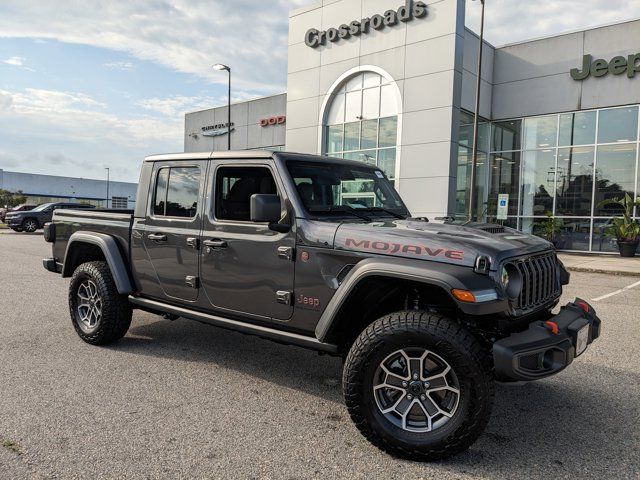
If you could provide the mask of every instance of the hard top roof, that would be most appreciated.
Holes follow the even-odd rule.
[[[371,165],[357,160],[348,160],[339,158],[323,156],[315,154],[260,150],[242,150],[240,151],[200,152],[186,153],[162,154],[149,156],[145,158],[145,162],[166,161],[222,159],[247,160],[269,158],[276,156],[282,160],[310,161],[317,162],[346,164],[354,167],[365,168],[378,169],[375,165]]]

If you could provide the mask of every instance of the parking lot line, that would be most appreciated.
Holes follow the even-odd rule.
[[[626,291],[634,288],[638,286],[640,286],[640,281],[639,281],[632,284],[610,293],[604,295],[599,297],[593,298],[592,301],[596,302],[613,296],[617,295]]]

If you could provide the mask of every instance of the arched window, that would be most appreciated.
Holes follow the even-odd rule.
[[[376,165],[391,179],[395,178],[398,122],[398,114],[399,108],[395,91],[396,87],[379,74],[371,72],[363,72],[350,77],[335,90],[325,118],[324,151],[325,155],[354,160],[359,160]]]

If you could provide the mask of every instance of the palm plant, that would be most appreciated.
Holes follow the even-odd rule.
[[[640,205],[640,196],[635,201],[627,192],[623,198],[616,198],[604,200],[598,204],[598,209],[605,206],[614,205],[622,208],[623,212],[621,217],[617,217],[613,218],[611,224],[604,232],[608,235],[614,237],[620,242],[637,242],[640,235],[640,226],[637,221],[633,219],[633,208]]]

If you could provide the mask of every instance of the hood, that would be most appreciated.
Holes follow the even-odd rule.
[[[337,230],[334,244],[336,249],[374,253],[384,255],[403,257],[474,267],[477,256],[482,255],[490,258],[492,270],[504,259],[553,249],[552,244],[539,237],[526,234],[514,229],[498,225],[480,224],[473,226],[433,223],[417,220],[409,219],[365,224],[359,223],[342,223]]]

